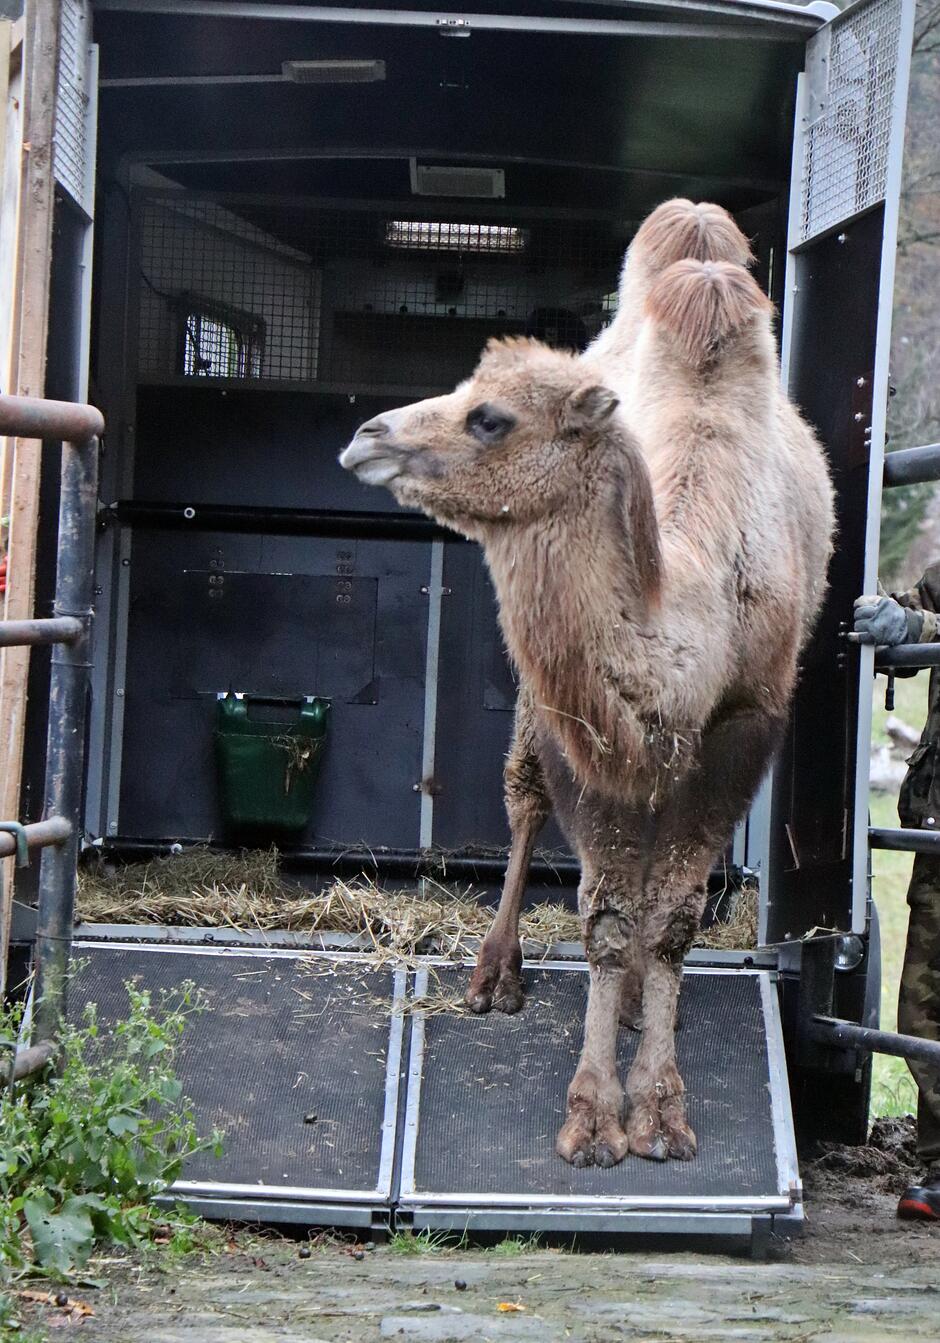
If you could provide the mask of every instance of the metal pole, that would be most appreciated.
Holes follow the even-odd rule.
[[[33,1045],[55,1038],[65,1007],[67,976],[73,922],[81,815],[86,713],[90,676],[90,632],[93,596],[94,530],[97,478],[97,439],[91,438],[82,443],[63,442],[55,616],[75,619],[82,624],[82,635],[72,643],[58,645],[52,655],[46,765],[45,816],[63,817],[71,826],[69,836],[61,845],[45,848],[41,857],[36,948],[36,973]]]
[[[940,830],[909,828],[888,829],[884,828],[869,828],[869,843],[871,848],[901,852],[909,852],[927,854],[940,854]]]
[[[884,462],[884,485],[889,488],[935,481],[940,477],[940,443],[913,448],[897,450],[886,455]]]
[[[808,1024],[807,1033],[810,1038],[827,1045],[857,1048],[869,1052],[877,1052],[925,1062],[940,1066],[940,1042],[927,1040],[916,1037],[873,1029],[836,1019],[818,1015]]]
[[[82,630],[81,622],[70,618],[53,618],[16,621],[0,621],[0,647],[19,646],[31,646],[72,642],[81,636]]]
[[[53,817],[47,820],[23,826],[22,831],[26,840],[27,848],[32,848],[63,844],[68,839],[72,829],[71,824],[62,817]],[[15,834],[0,832],[0,858],[13,856],[17,850]]]

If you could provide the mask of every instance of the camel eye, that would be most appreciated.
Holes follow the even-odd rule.
[[[502,440],[516,425],[516,418],[509,413],[485,402],[471,410],[467,417],[466,430],[484,445],[494,444]]]

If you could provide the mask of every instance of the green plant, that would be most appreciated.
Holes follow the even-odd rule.
[[[391,1252],[403,1255],[417,1255],[443,1252],[453,1247],[454,1237],[445,1232],[435,1232],[427,1229],[417,1232],[406,1230],[395,1232],[388,1241],[388,1247]]]
[[[541,1238],[537,1233],[526,1237],[519,1236],[507,1237],[491,1246],[486,1252],[497,1257],[513,1257],[537,1251],[541,1248]]]
[[[127,983],[129,1015],[105,1033],[99,1025],[94,1003],[86,1006],[81,1023],[63,1028],[57,1067],[28,1086],[22,1086],[0,1098],[0,1273],[6,1275],[36,1267],[53,1276],[65,1277],[86,1262],[96,1241],[135,1246],[149,1239],[155,1227],[182,1227],[183,1218],[155,1209],[150,1200],[178,1178],[185,1157],[207,1146],[220,1151],[220,1133],[200,1141],[190,1103],[184,1098],[174,1072],[175,1055],[188,1017],[202,1007],[188,982],[153,1004],[149,993]],[[16,1009],[0,1014],[0,1038],[15,1038],[20,1015]]]

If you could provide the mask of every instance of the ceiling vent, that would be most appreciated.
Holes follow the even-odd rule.
[[[385,61],[379,60],[358,60],[329,59],[325,60],[289,60],[282,63],[282,73],[285,80],[301,84],[345,84],[379,82],[386,79]]]
[[[410,162],[411,192],[419,196],[452,197],[482,199],[501,199],[505,197],[505,170],[496,168],[440,166],[419,164],[413,158]]]

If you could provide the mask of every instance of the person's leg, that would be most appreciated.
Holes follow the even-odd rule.
[[[940,858],[926,855],[916,855],[908,894],[909,918],[907,942],[898,1000],[898,1024],[900,1032],[931,1040],[940,1040]],[[917,1153],[925,1168],[925,1180],[940,1185],[940,1070],[920,1062],[910,1062],[909,1067],[918,1087],[918,1126]]]

